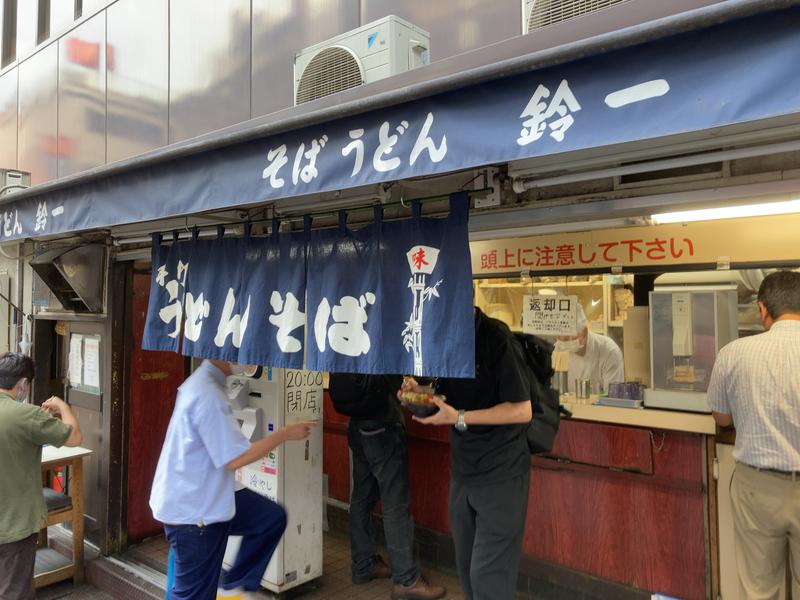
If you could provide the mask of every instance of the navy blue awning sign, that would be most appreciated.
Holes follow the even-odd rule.
[[[7,206],[1,216],[0,241],[63,232],[80,231],[258,203],[268,200],[343,189],[560,153],[698,131],[800,112],[800,9],[794,8],[750,18],[548,68],[432,96],[423,99],[253,141],[244,142],[23,199]]]
[[[380,206],[375,209],[375,223],[354,231],[346,226],[346,214],[341,212],[339,228],[311,232],[309,218],[302,234],[275,234],[265,238],[250,237],[248,229],[243,237],[183,241],[165,245],[155,238],[152,251],[151,294],[143,341],[143,349],[180,351],[186,355],[278,367],[321,371],[372,373],[412,373],[425,376],[474,377],[474,327],[472,307],[472,279],[467,226],[469,202],[466,192],[453,195],[448,218],[422,218],[416,202],[413,218],[384,223]]]

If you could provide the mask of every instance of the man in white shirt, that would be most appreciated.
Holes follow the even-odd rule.
[[[732,341],[720,351],[713,369],[708,390],[708,398],[716,422],[723,427],[733,424],[736,428],[736,441],[733,455],[737,462],[731,486],[731,494],[735,533],[735,550],[741,598],[777,599],[786,568],[786,547],[790,550],[792,571],[792,597],[800,599],[800,272],[780,271],[765,277],[758,291],[758,306],[765,333]]]
[[[560,336],[555,345],[555,350],[569,352],[568,367],[569,388],[572,392],[576,392],[576,380],[587,380],[591,382],[592,393],[599,393],[608,390],[610,383],[625,382],[623,355],[616,343],[609,337],[589,331],[588,324],[583,307],[579,302],[577,308],[577,326],[578,336]]]
[[[284,441],[305,439],[314,423],[300,422],[285,426],[267,437],[252,443],[243,435],[227,401],[226,377],[233,374],[232,365],[226,361],[206,360],[179,388],[176,402],[157,467],[149,500],[154,518],[164,523],[174,560],[174,583],[169,595],[173,599],[205,600],[216,598],[218,582],[222,589],[220,595],[241,598],[245,592],[259,590],[262,576],[286,527],[286,512],[281,506],[247,488],[234,492],[234,471],[265,456]],[[244,535],[234,566],[219,578],[228,535]]]

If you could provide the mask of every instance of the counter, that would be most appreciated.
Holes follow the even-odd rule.
[[[565,407],[573,413],[572,419],[658,429],[712,435],[716,434],[716,426],[713,418],[710,414],[663,410],[646,408],[642,409],[621,408],[604,406],[597,406],[590,404],[564,403]]]

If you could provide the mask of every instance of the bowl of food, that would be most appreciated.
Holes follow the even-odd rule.
[[[438,411],[438,407],[433,400],[435,393],[432,386],[420,386],[418,391],[406,391],[401,393],[401,404],[414,415],[422,418],[430,416]],[[443,399],[445,397],[439,396]]]

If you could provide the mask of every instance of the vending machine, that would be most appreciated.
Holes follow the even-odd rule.
[[[228,394],[235,416],[241,424],[243,433],[251,440],[262,438],[286,424],[306,420],[321,421],[306,440],[286,442],[271,452],[268,456],[236,471],[237,487],[246,487],[283,505],[288,515],[287,529],[262,578],[262,587],[276,593],[281,593],[322,575],[323,517],[322,432],[323,374],[313,371],[248,367],[243,375],[228,377]],[[230,536],[225,555],[226,569],[232,565],[241,540],[239,536]]]

